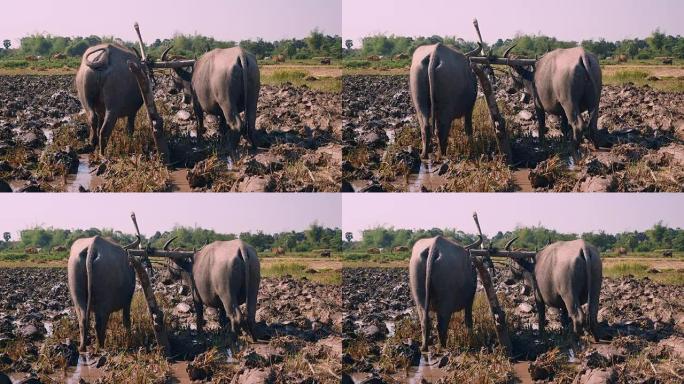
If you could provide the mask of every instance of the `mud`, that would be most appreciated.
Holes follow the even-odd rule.
[[[344,268],[342,292],[345,315],[343,322],[343,370],[356,382],[388,383],[401,382],[429,382],[440,383],[468,381],[487,382],[569,382],[587,375],[608,375],[618,381],[595,381],[598,382],[677,382],[684,371],[680,358],[684,345],[684,301],[681,296],[681,287],[657,284],[646,278],[641,280],[630,277],[617,279],[604,278],[598,318],[601,325],[602,339],[598,344],[584,336],[578,346],[569,342],[561,327],[559,314],[552,309],[547,311],[549,340],[543,342],[539,337],[536,311],[533,298],[521,283],[514,281],[506,270],[500,268],[494,281],[498,295],[505,309],[513,344],[514,363],[502,362],[497,356],[494,330],[483,336],[478,323],[489,321],[489,308],[479,313],[474,309],[475,329],[483,343],[468,345],[455,343],[451,337],[446,350],[437,347],[436,328],[432,332],[434,339],[429,353],[420,353],[420,329],[410,293],[407,268]],[[450,332],[461,326],[460,319],[452,321]],[[466,380],[460,375],[465,371],[470,377]],[[482,287],[478,285],[478,295],[483,295]]]
[[[18,191],[30,186],[37,191],[129,191],[148,190],[179,191],[237,191],[242,192],[279,191],[338,191],[341,179],[341,110],[339,94],[313,90],[303,86],[293,86],[288,83],[280,86],[262,85],[256,120],[258,150],[249,150],[246,140],[242,139],[235,154],[227,150],[230,138],[219,135],[217,119],[209,114],[205,119],[207,133],[201,142],[196,136],[194,116],[189,105],[182,105],[179,95],[169,95],[170,77],[162,73],[156,73],[155,101],[164,121],[166,136],[170,146],[172,163],[168,171],[153,155],[154,149],[144,108],[139,111],[134,135],[131,139],[124,132],[124,120],[120,119],[110,141],[106,157],[94,156],[84,159],[83,155],[93,153],[87,141],[88,127],[70,75],[18,76],[0,76],[0,160],[0,179],[5,180]],[[141,156],[142,161],[152,163],[146,166],[148,174],[137,174],[122,165],[129,157]],[[132,174],[133,180],[107,180],[121,178],[121,172]],[[187,173],[186,182],[170,175],[174,173]],[[146,179],[157,179],[155,186],[145,186]],[[100,176],[102,180],[93,179],[90,174]]]
[[[492,180],[476,182],[478,191],[567,191],[588,192],[611,191],[660,191],[681,192],[684,187],[684,106],[682,94],[658,91],[648,87],[604,85],[598,121],[600,148],[595,148],[588,143],[582,145],[583,156],[578,164],[571,163],[567,143],[561,134],[559,118],[547,115],[548,132],[544,144],[539,141],[533,103],[521,101],[520,94],[507,92],[508,80],[500,76],[496,92],[497,101],[505,118],[513,152],[512,169],[506,172],[500,169],[505,165],[496,156],[496,143],[483,100],[477,101],[483,105],[474,115],[474,145],[467,144],[459,118],[453,123],[447,159],[438,159],[434,142],[431,168],[441,169],[441,179],[435,180],[419,157],[420,134],[408,88],[408,76],[383,76],[356,75],[343,77],[343,179],[357,191],[467,191],[474,181],[490,179],[493,169],[499,174]],[[535,168],[547,161],[553,161],[562,177],[543,183],[535,183],[540,170]],[[475,162],[482,171],[469,171],[467,166],[457,169],[464,162]],[[463,184],[459,179],[472,180]]]
[[[146,336],[149,345],[120,350],[110,345],[120,336],[110,334],[121,318],[110,318],[108,333],[109,346],[79,355],[77,348],[76,322],[66,282],[66,268],[1,268],[0,275],[0,370],[16,380],[34,376],[42,382],[104,383],[117,382],[139,369],[135,361],[150,361],[148,369],[152,374],[152,382],[179,383],[200,382],[263,382],[257,379],[269,378],[274,383],[309,382],[338,383],[341,373],[341,335],[342,311],[339,287],[288,277],[262,279],[256,317],[259,340],[255,342],[241,336],[237,350],[232,351],[225,342],[225,334],[219,331],[217,310],[205,309],[207,340],[200,336],[196,329],[194,311],[189,290],[157,273],[152,281],[159,302],[163,304],[174,358],[164,368],[157,371],[159,362],[154,360],[153,335]],[[66,322],[75,339],[55,340],[51,333],[58,322]],[[65,367],[54,371],[47,368],[54,365]],[[54,330],[62,335],[65,330]],[[145,307],[144,316],[149,317]],[[16,344],[21,348],[18,354]]]

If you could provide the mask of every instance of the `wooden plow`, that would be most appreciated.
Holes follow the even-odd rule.
[[[130,59],[127,63],[130,71],[134,74],[140,90],[145,105],[152,130],[154,143],[160,156],[165,164],[170,164],[170,155],[167,141],[164,135],[163,126],[163,120],[160,114],[158,113],[154,99],[154,93],[152,87],[153,81],[152,68],[175,68],[186,67],[194,65],[195,60],[186,60],[167,62],[155,61],[147,57],[144,45],[139,28],[139,24],[135,22],[134,27],[137,33],[140,52],[140,65]]]
[[[135,213],[131,213],[131,218],[134,224],[136,230],[137,240],[130,246],[125,248],[127,252],[129,262],[135,271],[143,291],[153,324],[153,328],[158,345],[166,357],[171,356],[171,349],[165,325],[163,312],[159,307],[150,280],[146,267],[150,268],[152,274],[151,264],[149,260],[149,256],[160,257],[164,257],[178,260],[182,260],[194,257],[195,251],[169,251],[168,248],[175,237],[167,241],[161,250],[151,247],[148,243],[147,247],[143,248],[141,242],[142,238],[140,234],[136,218]],[[194,281],[191,288],[193,293],[195,290]],[[133,248],[137,245],[137,249]]]
[[[531,282],[532,288],[536,298],[537,284],[532,270],[530,267],[536,255],[536,252],[528,251],[511,251],[510,248],[517,237],[508,242],[503,249],[493,248],[490,243],[489,247],[485,248],[483,243],[481,242],[480,249],[468,249],[472,262],[475,267],[488,300],[489,306],[494,320],[497,337],[507,356],[511,356],[512,352],[512,345],[508,331],[506,321],[505,314],[499,302],[487,265],[491,266],[493,271],[492,256],[510,258],[522,267],[525,279]],[[476,211],[473,215],[477,228],[480,239],[482,242],[483,237],[478,219]]]
[[[477,19],[473,19],[473,23],[478,37],[479,52],[484,56],[468,56],[471,64],[471,68],[476,75],[481,85],[483,93],[488,106],[493,127],[495,132],[498,150],[505,158],[508,163],[512,163],[512,152],[506,128],[505,120],[499,110],[494,93],[494,89],[493,84],[495,84],[494,69],[490,66],[493,64],[515,66],[527,66],[536,64],[536,59],[502,58],[493,55],[491,50],[485,50],[485,46],[482,38]],[[485,69],[491,74],[491,78],[485,73]]]

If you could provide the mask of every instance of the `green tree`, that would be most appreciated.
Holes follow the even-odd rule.
[[[3,39],[3,45],[4,49],[9,50],[11,47],[11,41],[9,39],[5,39],[4,41]]]
[[[345,238],[347,242],[351,242],[353,239],[353,233],[351,232],[346,232],[345,234]]]
[[[5,242],[9,242],[11,240],[11,236],[10,232],[4,232],[3,234],[3,238]]]
[[[345,45],[347,49],[347,50],[351,50],[353,46],[353,40],[349,39],[348,39],[346,40],[345,41]]]

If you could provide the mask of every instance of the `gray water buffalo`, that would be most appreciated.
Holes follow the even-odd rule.
[[[577,158],[580,143],[585,135],[598,148],[597,125],[602,85],[602,77],[600,65],[596,56],[580,47],[565,49],[557,49],[546,54],[539,59],[532,70],[519,66],[512,66],[511,74],[515,88],[524,90],[533,97],[538,124],[538,135],[542,142],[546,133],[545,116],[546,112],[561,117],[561,128],[564,135],[572,140],[573,154]],[[581,117],[582,111],[588,111],[590,117],[587,124]],[[510,47],[504,54],[505,58],[513,47]],[[571,133],[568,124],[573,128]]]
[[[409,82],[411,98],[418,117],[422,140],[422,147],[421,158],[427,159],[431,150],[431,133],[437,137],[441,155],[446,156],[448,140],[452,121],[456,118],[464,117],[464,129],[469,139],[472,135],[472,113],[477,94],[477,80],[471,69],[468,56],[479,50],[465,54],[439,43],[434,45],[419,46],[414,52],[411,65]],[[432,126],[430,126],[430,117],[432,117]]]
[[[202,331],[204,324],[203,309],[205,305],[219,309],[219,322],[222,327],[230,325],[230,337],[236,337],[240,328],[246,325],[247,329],[253,340],[257,340],[255,329],[255,318],[257,299],[260,282],[260,263],[256,252],[253,247],[241,240],[215,241],[205,246],[196,253],[192,259],[169,261],[169,272],[172,278],[182,278],[185,284],[191,287],[193,279],[196,291],[192,292],[196,315],[198,330]],[[239,306],[246,302],[246,317],[242,316]]]
[[[255,131],[256,112],[260,86],[260,74],[256,59],[254,55],[239,47],[224,49],[215,49],[206,53],[199,58],[191,71],[181,68],[175,69],[174,84],[174,90],[184,92],[184,103],[191,103],[197,119],[197,137],[201,139],[205,131],[203,120],[205,112],[217,116],[219,120],[220,133],[225,134],[230,129],[229,141],[231,150],[235,149],[239,141],[240,133],[245,134],[253,149],[256,148]],[[162,61],[166,60],[167,49],[162,56]],[[240,112],[244,112],[244,120],[240,118]]]
[[[431,238],[418,240],[413,247],[409,268],[410,286],[413,300],[417,308],[422,329],[422,350],[427,352],[430,341],[430,326],[429,311],[431,307],[437,314],[439,340],[442,347],[446,347],[448,326],[453,312],[465,309],[464,321],[467,328],[472,330],[472,306],[475,293],[477,280],[475,268],[472,264],[468,249],[479,245],[481,240],[465,247],[441,236]]]
[[[580,335],[584,329],[588,329],[595,339],[599,339],[597,317],[602,280],[602,266],[599,252],[595,247],[583,240],[555,242],[545,247],[537,254],[533,263],[528,262],[524,264],[524,268],[533,273],[537,283],[538,292],[534,292],[538,311],[540,333],[543,333],[546,321],[545,314],[545,305],[560,309],[562,322],[565,327],[572,321],[572,328],[576,335]],[[516,267],[513,271],[516,278],[522,278],[522,270]],[[582,305],[588,303],[588,313],[584,313]]]
[[[79,98],[87,116],[90,127],[90,143],[94,147],[99,145],[99,151],[103,155],[110,136],[117,120],[121,117],[127,117],[127,133],[132,136],[137,112],[143,104],[142,96],[134,75],[129,69],[127,62],[132,61],[140,66],[140,60],[135,52],[117,44],[100,44],[87,49],[83,55],[82,60],[75,79],[75,83]]]
[[[95,324],[97,340],[100,347],[104,347],[106,327],[110,314],[119,310],[123,310],[123,323],[126,329],[130,331],[130,308],[136,280],[134,270],[129,264],[126,249],[109,240],[98,236],[76,240],[71,247],[68,263],[68,285],[79,323],[80,335],[80,351],[85,351],[89,342],[88,333],[90,312],[95,312]],[[135,246],[137,242],[126,247],[127,248]]]

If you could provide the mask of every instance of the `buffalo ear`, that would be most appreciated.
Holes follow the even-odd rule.
[[[190,82],[192,78],[192,74],[188,71],[182,68],[176,68],[174,69],[176,73],[182,80]]]

